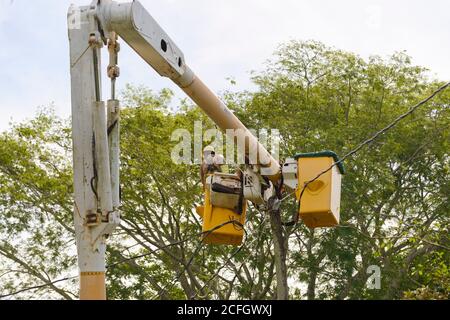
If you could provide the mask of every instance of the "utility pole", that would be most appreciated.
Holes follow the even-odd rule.
[[[101,83],[101,58],[100,49],[103,45],[95,17],[95,5],[77,8],[73,7],[69,10],[69,19],[78,19],[76,24],[69,24],[70,58],[72,102],[72,118],[74,185],[74,217],[80,277],[80,300],[106,300],[105,277],[105,264],[106,238],[120,222],[119,215],[113,205],[109,146],[108,142],[106,108],[105,104],[102,100]],[[115,193],[118,188],[118,174],[115,173]],[[115,103],[110,101],[108,104],[115,113]],[[117,149],[117,137],[115,137],[113,148]],[[118,160],[114,159],[113,163],[118,167]],[[111,152],[117,158],[119,152]]]

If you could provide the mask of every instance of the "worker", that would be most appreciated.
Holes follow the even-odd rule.
[[[228,171],[223,155],[218,154],[216,155],[214,147],[208,145],[203,151],[203,162],[201,166],[201,179],[204,189],[206,186],[206,180],[207,176],[216,172],[224,172]]]

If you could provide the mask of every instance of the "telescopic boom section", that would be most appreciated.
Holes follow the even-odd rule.
[[[140,3],[136,1],[129,3],[119,3],[103,0],[98,7],[98,17],[102,27],[106,33],[114,31],[162,76],[169,78],[177,84],[207,115],[222,131],[233,130],[233,138],[245,139],[245,154],[255,160],[257,164],[261,166],[261,174],[268,177],[271,181],[277,184],[280,178],[280,165],[257,139],[225,105],[194,73],[187,65],[182,52]]]

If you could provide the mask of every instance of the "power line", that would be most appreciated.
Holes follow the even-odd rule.
[[[313,179],[305,183],[300,194],[299,201],[299,208],[300,210],[301,201],[304,193],[309,185],[314,182],[322,176],[327,173],[335,167],[342,163],[347,159],[351,157],[357,153],[366,146],[370,144],[374,141],[379,137],[388,131],[393,128],[400,122],[407,117],[415,112],[418,108],[427,103],[431,100],[437,95],[449,87],[450,87],[450,81],[436,90],[429,96],[410,108],[407,112],[400,115],[393,121],[388,125],[379,131],[375,133],[372,137],[362,142],[355,148],[348,153],[338,161],[334,162],[330,167],[320,173]],[[288,223],[284,223],[285,226],[292,226],[298,223],[299,216],[298,215],[299,210],[296,214],[294,220]],[[296,192],[294,192],[287,196],[294,194]],[[284,200],[288,197],[286,197],[282,200]]]
[[[449,87],[450,87],[450,81],[435,91],[429,96],[412,107],[405,113],[399,116],[392,122],[387,126],[376,133],[370,138],[361,143],[354,149],[348,153],[342,158],[338,161],[333,164],[326,170],[321,173],[315,178],[307,183],[312,183],[324,174],[331,170],[334,167],[340,164],[350,157],[359,152],[362,148],[371,143],[375,140],[380,136],[396,126],[399,122],[413,113],[420,107],[425,104],[432,100],[435,96]]]
[[[77,278],[79,276],[74,276],[72,277],[68,277],[50,282],[42,285],[39,285],[22,289],[18,291],[9,294],[3,295],[1,295],[0,298],[1,299],[17,295],[21,293],[33,290],[35,290],[47,287],[60,282],[67,281]]]

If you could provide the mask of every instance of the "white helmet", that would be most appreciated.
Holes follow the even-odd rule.
[[[214,147],[212,146],[208,146],[204,148],[203,152],[206,153],[206,152],[210,153],[214,153],[215,151]]]

